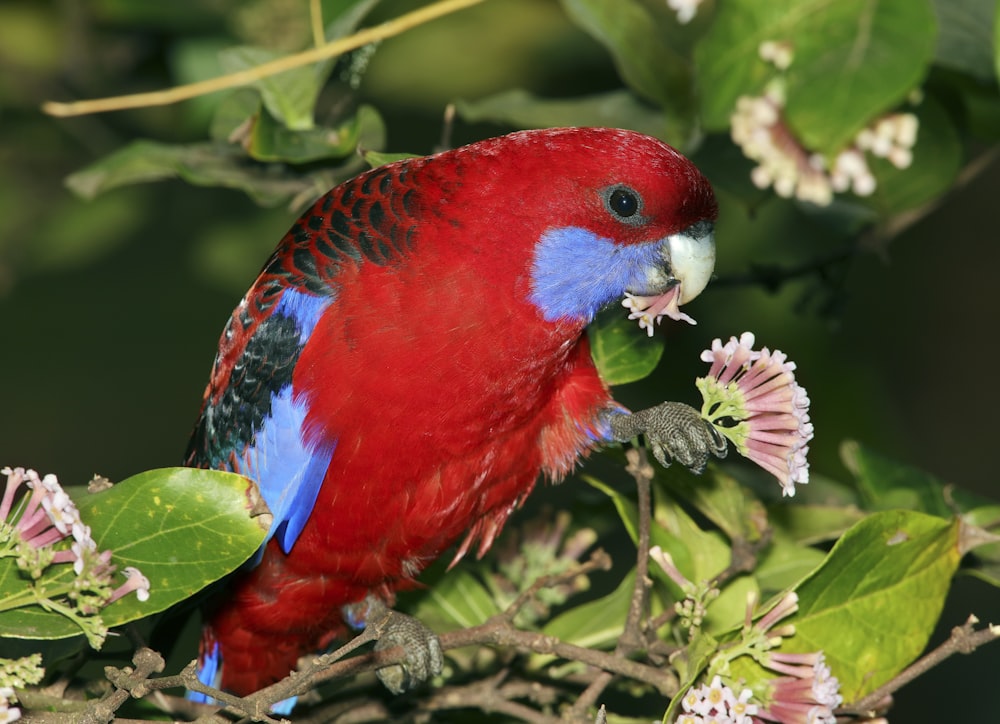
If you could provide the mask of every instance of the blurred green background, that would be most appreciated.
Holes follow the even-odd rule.
[[[5,1],[0,6],[0,334],[0,465],[21,465],[57,475],[64,484],[84,483],[96,472],[114,479],[180,462],[224,321],[267,255],[295,217],[287,208],[261,209],[240,192],[196,187],[174,180],[118,189],[89,202],[76,198],[63,186],[64,177],[138,137],[171,142],[202,140],[216,99],[204,98],[179,105],[60,120],[39,112],[43,100],[65,100],[150,90],[218,73],[215,52],[231,44],[280,37],[288,49],[301,47],[310,30],[301,0],[185,0],[166,4],[138,0]],[[810,394],[816,433],[811,458],[814,474],[847,479],[837,451],[850,437],[980,494],[1000,498],[991,451],[997,441],[989,422],[1000,405],[1000,384],[972,378],[1000,358],[997,330],[1000,319],[1000,239],[995,215],[1000,196],[1000,163],[996,163],[877,253],[862,254],[833,269],[826,280],[802,279],[773,293],[756,285],[718,284],[689,307],[699,326],[668,328],[668,350],[654,382],[627,386],[619,396],[628,405],[652,404],[662,395],[695,403],[694,377],[703,371],[697,355],[714,338],[754,330],[759,343],[785,350],[799,365],[798,377]],[[374,54],[359,53],[341,63],[329,93],[372,103],[386,118],[389,151],[429,153],[439,145],[445,104],[519,87],[557,97],[621,85],[605,49],[567,21],[556,0],[495,0],[382,43]],[[755,264],[795,265],[835,251],[840,243],[821,222],[789,204],[763,204],[750,212],[722,193],[717,272],[723,281],[745,274]],[[960,580],[943,624],[956,625],[973,609],[985,620],[1000,618],[997,590]],[[452,138],[455,145],[510,129],[458,122]],[[931,720],[927,701],[910,710],[903,690],[898,721]],[[375,13],[389,18],[420,3],[385,1]],[[948,687],[961,686],[962,661],[942,666]],[[997,667],[997,652],[977,653],[967,665]]]

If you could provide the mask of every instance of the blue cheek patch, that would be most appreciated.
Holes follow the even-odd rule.
[[[646,284],[649,270],[662,266],[659,241],[624,246],[579,227],[562,227],[544,232],[537,246],[532,267],[531,302],[538,307],[546,321],[552,322],[566,318],[589,323],[601,308],[623,296],[627,289],[641,290]]]
[[[255,435],[253,444],[247,449],[238,472],[257,481],[263,496],[274,517],[267,539],[276,537],[283,551],[288,553],[301,533],[312,511],[336,445],[314,446],[303,441],[303,429],[308,407],[305,400],[293,400],[291,385],[286,385],[272,398],[271,411]]]

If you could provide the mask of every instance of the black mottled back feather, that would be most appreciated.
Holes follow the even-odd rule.
[[[411,249],[416,227],[413,215],[417,195],[415,168],[422,162],[418,159],[375,169],[342,184],[323,196],[295,222],[264,265],[260,275],[232,315],[223,333],[201,412],[187,450],[186,463],[190,466],[232,469],[236,458],[252,444],[256,433],[270,412],[274,395],[290,384],[302,345],[300,321],[273,312],[286,288],[318,297],[335,299],[338,285],[345,280],[344,271],[368,262],[382,266],[400,262]]]

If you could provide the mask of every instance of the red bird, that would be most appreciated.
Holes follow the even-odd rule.
[[[186,460],[190,466],[236,471],[257,481],[275,519],[256,564],[240,573],[206,619],[200,661],[201,680],[243,696],[288,675],[299,657],[321,650],[346,631],[345,621],[362,626],[368,605],[392,604],[395,590],[410,586],[424,567],[458,541],[457,561],[475,544],[481,556],[541,475],[559,481],[592,447],[644,434],[663,463],[669,456],[695,469],[726,447],[692,408],[670,402],[633,415],[615,403],[593,364],[585,331],[598,310],[631,294],[652,298],[658,309],[688,301],[702,291],[713,270],[716,203],[710,184],[686,158],[657,139],[622,130],[583,128],[520,132],[424,158],[406,160],[369,171],[328,192],[293,225],[235,310],[224,331]],[[413,658],[397,689],[440,668],[440,653],[431,645],[430,655]]]

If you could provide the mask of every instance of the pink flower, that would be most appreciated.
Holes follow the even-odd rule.
[[[21,719],[21,712],[19,708],[11,705],[15,700],[15,693],[12,687],[2,686],[0,689],[0,724],[5,724],[17,721]]]
[[[834,709],[844,701],[839,693],[839,680],[834,677],[821,652],[794,654],[771,652],[763,662],[767,668],[787,675],[770,680],[771,692],[769,703],[758,712],[758,717],[783,724],[835,724]]]
[[[123,572],[127,578],[126,582],[113,591],[107,602],[109,604],[134,591],[139,601],[144,602],[148,600],[150,585],[149,581],[137,568],[131,567],[125,567]]]
[[[753,350],[755,339],[753,333],[745,332],[739,339],[732,337],[724,346],[719,339],[713,341],[712,348],[702,353],[701,360],[711,363],[708,375],[696,381],[703,397],[702,415],[735,445],[739,453],[750,459],[775,476],[781,484],[784,495],[793,496],[796,483],[808,483],[807,446],[814,433],[808,414],[809,400],[804,389],[797,383],[794,376],[795,364],[787,360],[787,356],[776,349],[773,353],[766,347],[758,351]]]
[[[678,285],[671,288],[661,295],[653,296],[639,296],[626,292],[622,304],[630,313],[628,319],[633,320],[638,320],[640,329],[645,329],[651,338],[654,333],[655,325],[661,322],[663,316],[667,316],[677,321],[685,321],[692,325],[697,324],[695,320],[687,314],[680,311],[679,306],[682,288]]]
[[[116,566],[112,562],[111,550],[98,551],[89,526],[85,525],[75,504],[52,473],[41,478],[35,470],[5,467],[0,470],[7,478],[0,502],[0,530],[8,530],[15,544],[24,544],[34,555],[23,554],[23,564],[37,579],[49,564],[72,563],[77,579],[75,596],[79,599],[78,606],[84,614],[96,613],[99,608],[135,590],[140,601],[148,600],[150,583],[135,567],[123,570],[128,580],[109,595]],[[55,545],[72,538],[72,545]],[[93,595],[81,596],[80,591],[90,591]]]

